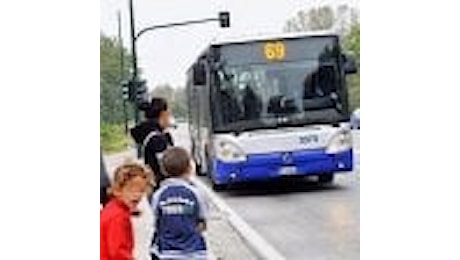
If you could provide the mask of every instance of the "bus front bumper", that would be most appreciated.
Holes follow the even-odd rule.
[[[353,154],[352,149],[336,154],[327,154],[324,149],[316,149],[316,150],[294,151],[296,152],[282,153],[258,154],[249,155],[246,161],[230,163],[214,159],[212,163],[213,171],[212,177],[215,184],[223,184],[243,182],[263,180],[278,178],[285,176],[300,176],[329,174],[337,172],[351,172],[353,168]]]

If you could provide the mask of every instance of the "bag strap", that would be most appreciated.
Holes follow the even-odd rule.
[[[146,146],[147,146],[151,139],[155,136],[157,136],[161,134],[159,131],[153,131],[151,132],[144,138],[142,146],[143,150],[145,151]]]

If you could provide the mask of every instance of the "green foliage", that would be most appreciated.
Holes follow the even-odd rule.
[[[359,60],[360,54],[360,24],[361,23],[357,22],[353,24],[352,25],[348,33],[345,37],[344,42],[344,48],[354,54],[357,59]]]
[[[101,123],[122,123],[124,119],[123,110],[123,103],[121,85],[121,67],[120,63],[121,61],[120,44],[116,39],[101,35],[100,40],[100,107]],[[126,54],[128,50],[124,49],[124,62],[123,75],[127,76],[129,72],[130,60],[130,56]],[[132,119],[132,112],[128,114]],[[132,111],[131,107],[128,111]]]
[[[352,111],[360,106],[360,75],[359,71],[360,57],[360,22],[355,22],[351,27],[347,35],[344,36],[343,46],[345,50],[353,54],[357,61],[358,67],[358,74],[348,77],[349,96],[350,108]]]
[[[116,124],[102,123],[100,126],[100,144],[103,151],[107,153],[119,152],[125,150],[129,144],[130,140],[126,134],[125,136],[124,129],[124,124]]]
[[[105,152],[115,152],[125,150],[130,139],[124,134],[124,120],[123,103],[121,85],[121,57],[120,44],[116,39],[101,35],[100,38],[100,143],[101,149]],[[124,60],[123,75],[127,76],[129,71],[130,61],[130,56],[126,54],[127,51],[124,47]],[[128,118],[133,118],[133,110],[131,104],[127,104]]]
[[[360,107],[360,75],[358,71],[358,74],[347,77],[347,81],[349,89],[349,97],[350,111],[352,111]]]

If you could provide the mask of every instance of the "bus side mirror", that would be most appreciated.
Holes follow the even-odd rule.
[[[344,65],[344,70],[345,74],[356,74],[358,71],[356,61],[354,57],[350,55],[343,55]]]
[[[206,71],[205,66],[201,63],[197,63],[193,65],[193,85],[197,86],[198,85],[202,86],[205,85],[206,85]]]

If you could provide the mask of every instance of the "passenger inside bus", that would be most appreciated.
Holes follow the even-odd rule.
[[[246,120],[259,119],[262,108],[262,102],[260,98],[254,91],[249,84],[247,84],[244,90],[243,95],[244,115],[244,119]]]
[[[307,109],[320,109],[330,107],[334,107],[337,95],[336,93],[337,89],[336,87],[338,84],[337,79],[336,72],[333,66],[329,66],[323,65],[307,76],[304,81],[304,107]]]
[[[305,77],[304,88],[304,99],[311,99],[317,97],[319,87],[318,84],[318,72],[317,70],[307,75],[306,79]]]
[[[329,95],[336,90],[336,80],[334,68],[331,66],[320,66],[317,70],[307,76],[304,83],[304,99],[309,99],[328,96]]]

